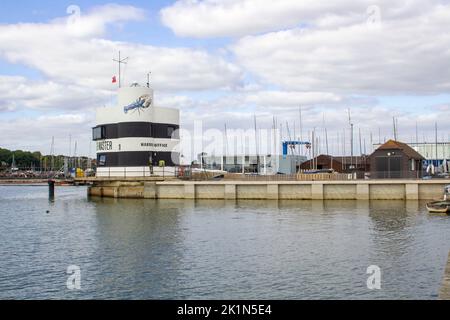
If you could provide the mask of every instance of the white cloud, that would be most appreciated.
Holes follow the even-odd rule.
[[[286,31],[274,32],[259,36],[250,36],[243,38],[232,46],[239,64],[268,83],[278,85],[287,90],[319,91],[358,94],[426,94],[450,92],[450,83],[447,72],[450,68],[450,9],[450,5],[440,5],[425,13],[402,19],[382,21],[380,28],[370,28],[365,23],[329,29],[304,29],[298,28]]]
[[[24,116],[14,119],[0,119],[0,136],[9,138],[7,139],[2,139],[2,143],[1,147],[8,148],[12,150],[16,150],[20,149],[30,151],[40,151],[50,155],[52,137],[55,137],[55,154],[69,154],[69,135],[72,135],[72,151],[77,140],[78,150],[78,155],[88,155],[91,142],[91,128],[93,121],[93,114],[76,112],[78,113],[62,113],[50,115],[44,115],[36,117]]]
[[[84,14],[79,7],[72,6],[67,9],[73,9],[73,11],[69,11],[68,17],[55,19],[52,24],[54,26],[59,26],[59,30],[71,36],[80,37],[94,37],[103,35],[106,30],[106,25],[121,22],[143,20],[145,17],[145,13],[142,9],[131,6],[112,4],[107,4],[105,5],[93,8],[88,14]]]
[[[246,101],[254,103],[259,106],[263,106],[265,107],[270,106],[274,107],[281,106],[286,106],[297,107],[300,105],[306,105],[323,104],[341,102],[342,98],[332,93],[318,92],[299,92],[277,91],[262,91],[254,94],[250,94],[246,97]]]
[[[382,9],[383,19],[400,18],[419,12],[423,12],[439,1],[431,0],[380,0],[376,1],[370,0],[361,0],[357,1],[349,0],[332,1],[326,0],[226,0],[181,0],[161,10],[160,14],[163,23],[174,31],[178,36],[202,37],[242,36],[296,27],[301,24],[316,27],[336,27],[357,22],[365,22],[368,17],[367,8],[372,5],[377,5]]]
[[[133,43],[111,41],[98,37],[104,33],[106,24],[127,20],[134,20],[142,18],[140,10],[126,6],[110,5],[105,7],[99,7],[88,15],[83,15],[74,23],[67,23],[66,19],[58,19],[49,23],[39,24],[35,23],[0,25],[0,57],[12,63],[19,63],[38,70],[54,81],[70,83],[81,86],[104,89],[112,89],[111,81],[112,75],[117,75],[117,67],[112,60],[114,55],[120,50],[130,58],[123,74],[124,83],[130,83],[134,81],[145,82],[147,72],[151,70],[153,74],[152,83],[156,89],[171,90],[200,90],[230,87],[239,82],[241,75],[239,68],[220,57],[212,55],[202,50],[186,48],[176,48],[158,47]]]
[[[90,88],[50,81],[33,81],[20,76],[0,76],[0,107],[12,110],[27,108],[39,110],[49,110],[53,109],[62,110],[80,110],[103,104],[111,100],[111,93],[106,90],[97,90]]]

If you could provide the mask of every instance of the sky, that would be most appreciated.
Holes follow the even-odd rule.
[[[367,145],[393,137],[393,116],[398,120],[398,139],[405,142],[418,140],[434,141],[434,127],[437,122],[439,140],[450,140],[450,2],[442,0],[362,0],[358,1],[292,0],[202,0],[158,1],[60,1],[2,0],[0,14],[0,147],[49,153],[54,135],[56,154],[68,154],[75,147],[68,142],[77,143],[77,155],[94,155],[90,129],[95,125],[95,108],[114,105],[117,87],[110,79],[119,73],[113,59],[120,51],[130,59],[122,75],[125,85],[135,82],[145,83],[147,73],[151,70],[156,105],[179,108],[181,112],[181,126],[187,130],[193,130],[194,124],[201,121],[204,128],[223,128],[252,129],[256,115],[258,128],[271,128],[275,116],[277,123],[284,125],[283,137],[307,138],[313,128],[322,133],[327,128],[330,153],[340,154],[344,153],[344,136],[349,137],[349,109],[355,128]],[[300,131],[300,107],[302,111],[302,131]]]

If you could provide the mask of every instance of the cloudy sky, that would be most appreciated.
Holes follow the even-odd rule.
[[[314,0],[206,0],[98,1],[2,0],[0,18],[0,147],[49,152],[54,135],[56,153],[69,153],[69,135],[78,145],[78,154],[94,154],[90,139],[97,107],[114,105],[117,86],[111,83],[112,76],[117,75],[117,67],[112,60],[119,50],[130,59],[123,76],[125,83],[145,82],[147,72],[151,71],[157,105],[179,108],[182,112],[182,127],[191,129],[195,120],[203,121],[203,127],[223,129],[226,122],[229,128],[253,128],[253,116],[257,117],[258,126],[270,128],[275,115],[279,124],[289,123],[292,134],[300,135],[299,106],[303,113],[303,137],[315,127],[318,132],[327,127],[332,153],[343,153],[342,137],[349,132],[347,109],[351,109],[356,131],[361,130],[365,143],[376,142],[392,136],[392,118],[397,116],[400,141],[416,140],[416,122],[419,130],[419,140],[434,141],[434,124],[438,123],[440,139],[450,139],[450,2],[441,0],[346,0],[336,1]]]

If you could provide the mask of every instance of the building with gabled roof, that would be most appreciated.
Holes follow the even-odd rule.
[[[389,140],[373,152],[370,156],[371,179],[401,178],[422,178],[422,164],[425,159],[424,157],[407,144],[393,140]]]

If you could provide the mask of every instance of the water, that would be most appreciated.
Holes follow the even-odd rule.
[[[308,201],[237,201],[175,201],[87,199],[85,188],[63,187],[57,188],[55,202],[49,202],[47,187],[9,186],[0,188],[0,299],[290,299],[436,299],[439,290],[450,245],[450,217],[443,215],[428,215],[422,202],[387,201],[375,202],[337,201],[324,202]],[[81,291],[71,291],[66,288],[67,269],[71,264],[81,267]],[[378,265],[382,272],[382,290],[368,290],[366,269],[370,265]]]

